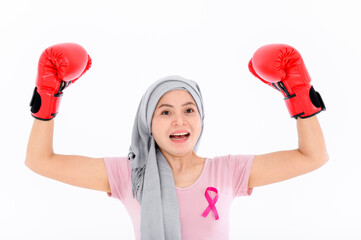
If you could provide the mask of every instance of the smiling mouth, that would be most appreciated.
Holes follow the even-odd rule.
[[[181,133],[183,134],[178,134],[170,135],[169,137],[173,140],[182,140],[187,139],[190,135],[190,133]]]

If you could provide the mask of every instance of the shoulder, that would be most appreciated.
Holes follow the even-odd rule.
[[[110,191],[108,191],[108,196],[110,196],[121,200],[122,198],[123,200],[127,193],[127,191],[131,181],[130,178],[131,177],[130,172],[130,162],[127,157],[105,157],[104,160],[105,165],[108,178],[109,185],[110,187]]]
[[[209,158],[210,163],[217,166],[225,166],[229,168],[232,168],[236,166],[234,165],[245,165],[253,162],[255,155],[243,154],[228,154],[226,155],[222,155],[211,158]]]
[[[124,164],[128,164],[129,160],[127,157],[104,157],[104,161],[110,164],[115,165]]]
[[[123,175],[121,176],[125,176],[129,175],[130,167],[130,162],[128,158],[126,157],[106,157],[105,156],[104,161],[108,175],[111,175],[115,177],[119,177],[119,174]]]

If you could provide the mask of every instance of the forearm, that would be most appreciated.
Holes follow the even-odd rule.
[[[33,124],[28,143],[26,156],[26,160],[25,162],[27,166],[29,166],[40,160],[52,157],[54,153],[53,148],[53,141],[54,123],[54,119],[47,121],[43,121],[35,119]]]
[[[299,118],[297,120],[298,142],[298,150],[303,154],[311,159],[315,161],[320,161],[320,163],[325,163],[328,159],[328,155],[326,145],[322,131],[322,130],[316,115],[312,117],[303,119]]]

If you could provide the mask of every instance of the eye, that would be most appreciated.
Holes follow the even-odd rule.
[[[169,115],[170,112],[168,111],[165,111],[161,112],[161,115]]]
[[[195,111],[191,108],[190,108],[186,110],[187,113],[191,113]]]

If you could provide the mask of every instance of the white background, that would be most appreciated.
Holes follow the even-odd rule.
[[[101,1],[54,1],[0,1],[0,75],[1,79],[0,172],[0,239],[134,239],[133,225],[122,203],[101,192],[71,186],[37,175],[24,166],[27,141],[33,121],[29,108],[35,82],[38,57],[47,46],[63,42],[75,42],[82,45],[92,57],[93,65],[90,71],[65,91],[60,110],[55,122],[54,149],[56,153],[85,155],[94,157],[127,156],[134,117],[141,96],[150,84],[165,75],[176,74],[197,81],[201,88],[205,103],[205,129],[198,155],[212,157],[227,154],[257,154],[297,148],[296,121],[289,117],[282,95],[252,76],[248,71],[247,64],[254,51],[262,45],[272,43],[288,43],[300,51],[312,78],[312,84],[322,96],[327,107],[318,117],[323,129],[330,157],[329,162],[317,171],[280,183],[255,188],[252,197],[236,198],[231,207],[230,239],[361,239],[359,228],[361,224],[361,180],[359,104],[361,53],[360,18],[358,1],[345,0],[341,1],[283,1],[175,0]]]

